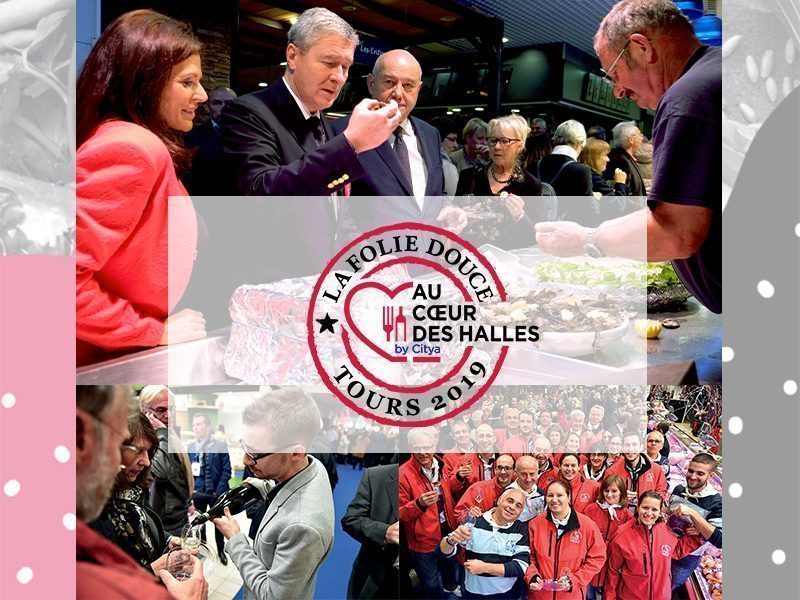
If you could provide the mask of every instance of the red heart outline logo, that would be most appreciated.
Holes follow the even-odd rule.
[[[406,357],[393,355],[387,352],[376,344],[363,333],[355,323],[352,318],[350,305],[353,298],[359,291],[371,288],[379,290],[386,294],[390,299],[394,299],[397,295],[414,286],[412,281],[405,282],[397,286],[393,290],[379,282],[367,281],[358,284],[349,292],[345,300],[343,311],[347,324],[358,339],[368,346],[373,351],[386,360],[393,362],[407,362]]]

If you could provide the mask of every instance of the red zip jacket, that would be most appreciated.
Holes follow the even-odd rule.
[[[586,596],[586,589],[592,579],[602,568],[606,559],[606,545],[596,524],[589,518],[572,509],[565,532],[558,539],[556,526],[550,519],[550,512],[537,516],[529,522],[529,532],[531,544],[531,561],[524,578],[527,587],[536,574],[543,579],[559,579],[567,568],[573,585],[571,591],[559,592],[542,590],[538,591],[528,590],[528,600],[584,600]]]
[[[444,463],[444,472],[446,476],[455,479],[459,467],[468,462],[472,464],[472,475],[463,482],[457,481],[462,484],[462,491],[478,481],[484,480],[483,463],[476,453],[466,453],[460,452],[455,449],[447,452],[443,455]]]
[[[546,470],[541,471],[538,479],[537,484],[542,490],[546,492],[546,489],[549,484],[556,479],[556,475],[559,470],[553,466],[553,468]],[[552,459],[550,462],[551,466],[556,464]]]
[[[601,508],[598,502],[594,502],[589,505],[583,513],[594,521],[597,525],[600,531],[604,541],[608,544],[622,525],[633,519],[632,513],[626,508],[620,508],[616,510],[616,520],[611,520],[608,511]],[[607,561],[602,570],[592,579],[591,584],[596,587],[603,587],[607,579],[608,569]]]
[[[635,490],[633,488],[631,475],[627,469],[625,459],[617,462],[606,471],[606,476],[613,474],[619,475],[624,481],[628,490],[635,491],[638,498],[643,492],[653,490],[666,499],[668,486],[664,473],[660,466],[656,464],[654,465],[646,455],[641,454],[642,459],[646,461],[648,465],[648,469],[639,476]]]
[[[419,552],[434,552],[443,537],[439,519],[438,501],[422,509],[416,501],[422,493],[433,489],[429,480],[422,472],[418,461],[413,457],[400,466],[398,485],[399,507],[399,519],[403,524],[407,538],[409,549]],[[439,462],[440,482],[448,531],[456,528],[457,522],[454,516],[451,485],[451,481],[443,473],[443,462],[435,455],[433,460]]]
[[[600,483],[587,479],[581,472],[569,482],[572,490],[571,501],[572,507],[580,513],[584,513],[587,506],[596,501],[599,495]],[[560,472],[558,468],[554,468],[549,472],[544,474],[540,479],[546,475],[545,479],[549,480],[547,484],[557,479],[565,480],[560,476]],[[546,486],[541,489],[546,490]]]
[[[460,520],[464,514],[473,506],[479,506],[484,513],[494,507],[497,500],[504,490],[497,485],[495,479],[477,482],[469,487],[463,495],[455,508],[456,519]]]
[[[673,559],[680,559],[699,547],[702,539],[698,536],[686,536],[679,539],[668,528],[665,523],[658,523],[650,530],[632,520],[621,526],[609,544],[608,575],[604,589],[604,600],[671,600],[671,565]]]

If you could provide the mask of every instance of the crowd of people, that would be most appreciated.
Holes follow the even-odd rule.
[[[627,97],[656,112],[650,160],[637,122],[621,122],[612,129],[612,150],[602,129],[570,119],[554,126],[514,114],[467,122],[460,133],[444,126],[440,131],[412,114],[422,85],[422,66],[410,52],[396,48],[380,55],[367,79],[368,94],[346,118],[330,121],[322,112],[333,104],[347,79],[359,36],[340,16],[324,8],[306,9],[288,31],[285,75],[264,89],[239,97],[226,87],[212,92],[211,121],[189,136],[198,107],[209,99],[202,85],[201,44],[187,25],[146,9],[127,13],[106,27],[86,61],[77,83],[77,359],[80,366],[139,349],[205,337],[207,321],[228,325],[227,304],[236,286],[317,274],[338,248],[359,233],[387,224],[409,221],[437,225],[458,234],[474,224],[453,195],[496,199],[505,221],[498,235],[503,246],[533,246],[556,255],[624,256],[658,261],[671,260],[688,290],[712,311],[721,312],[720,275],[719,145],[720,51],[700,44],[683,14],[669,0],[622,0],[604,17],[593,43],[617,97]],[[187,195],[187,186],[196,197],[221,193],[273,197],[266,205],[248,202],[242,212],[213,203],[197,210]],[[178,306],[190,282],[200,286],[206,276],[208,285]],[[647,231],[647,256],[630,244]],[[209,271],[191,278],[196,257]],[[241,260],[257,252],[259,261]],[[461,132],[463,147],[454,150]]]
[[[606,390],[584,387],[498,390],[485,399],[480,410],[442,426],[419,428],[408,432],[409,458],[400,466],[400,520],[410,554],[406,567],[413,569],[416,586],[406,582],[405,596],[422,598],[463,597],[520,598],[671,598],[696,569],[707,546],[722,547],[722,501],[718,490],[709,483],[718,466],[718,456],[701,450],[678,468],[671,463],[667,434],[672,422],[659,420],[652,410],[661,406],[654,389],[648,398],[640,387]],[[683,528],[667,526],[667,517],[683,522]]]

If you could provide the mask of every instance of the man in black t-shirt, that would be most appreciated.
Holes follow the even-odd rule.
[[[628,97],[643,108],[656,110],[653,131],[653,176],[647,209],[603,223],[594,230],[572,223],[541,223],[536,226],[538,243],[543,250],[561,256],[584,254],[596,257],[611,255],[658,261],[670,260],[682,281],[693,295],[714,313],[721,313],[721,55],[719,49],[703,46],[695,36],[691,24],[675,5],[667,0],[624,0],[613,7],[601,23],[594,40],[595,49],[618,98]]]

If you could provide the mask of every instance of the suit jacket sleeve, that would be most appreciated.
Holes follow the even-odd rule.
[[[283,155],[279,141],[279,135],[291,135],[288,131],[280,132],[273,127],[245,101],[230,102],[221,116],[224,159],[238,193],[245,195],[325,196],[345,186],[345,181],[328,189],[329,183],[347,174],[350,181],[362,176],[364,172],[353,149],[344,135],[337,135],[320,147],[305,153],[295,160],[288,162]]]
[[[383,489],[373,487],[371,473],[365,471],[358,488],[356,495],[349,505],[341,522],[344,531],[361,543],[370,542],[382,546],[386,545],[385,536],[390,524],[375,520],[370,517],[372,503],[375,499],[376,495],[384,493]]]
[[[306,586],[313,572],[324,559],[326,550],[319,531],[305,523],[296,523],[284,529],[276,540],[262,540],[257,553],[250,545],[249,538],[242,532],[230,538],[225,548],[234,561],[246,586],[260,599],[297,598],[298,592]]]

